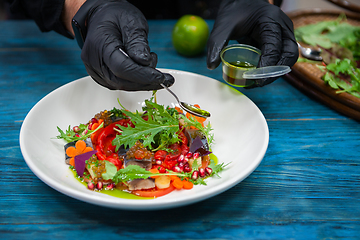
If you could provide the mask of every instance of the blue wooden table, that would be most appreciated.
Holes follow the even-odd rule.
[[[116,210],[84,203],[57,192],[38,179],[26,165],[19,147],[19,133],[23,120],[32,107],[49,92],[69,82],[87,75],[80,57],[80,51],[75,41],[67,39],[55,33],[41,33],[32,21],[2,21],[0,25],[0,140],[0,239],[172,239],[360,239],[360,123],[348,118],[309,98],[281,78],[267,87],[241,91],[257,105],[263,113],[269,126],[270,140],[267,152],[259,167],[247,178],[233,188],[217,196],[196,204],[168,210],[139,212]],[[206,68],[206,57],[186,58],[179,56],[171,46],[171,32],[174,21],[149,21],[150,30],[149,41],[151,49],[159,55],[158,67],[193,72],[221,80],[221,68],[211,71]]]

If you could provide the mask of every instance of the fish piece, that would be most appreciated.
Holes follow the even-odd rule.
[[[124,162],[124,166],[126,167],[130,165],[137,165],[145,169],[146,170],[150,170],[152,167],[152,163],[150,159],[144,159],[140,160],[134,159],[129,159],[125,158]]]
[[[150,189],[155,187],[155,179],[149,178],[147,179],[136,179],[128,182],[129,191],[130,190],[137,190],[146,189]]]

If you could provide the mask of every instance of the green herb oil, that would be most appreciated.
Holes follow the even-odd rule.
[[[252,68],[256,67],[252,64],[247,62],[239,61],[236,61],[228,63],[230,64],[237,67],[246,68]]]
[[[108,190],[104,188],[100,191],[97,191],[100,193],[109,195],[114,197],[126,199],[143,200],[154,199],[152,198],[140,197],[130,193],[117,189]],[[76,179],[83,185],[86,187],[87,187],[87,183],[81,178],[79,177],[74,169],[71,169],[72,172],[75,178]]]

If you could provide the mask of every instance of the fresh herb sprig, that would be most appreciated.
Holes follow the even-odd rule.
[[[332,88],[336,89],[340,89],[336,93],[346,92],[360,98],[360,69],[355,67],[353,62],[349,59],[342,59],[344,60],[337,59],[334,63],[328,64],[326,67],[327,72],[325,74],[323,78],[324,81],[329,84]]]
[[[193,126],[198,129],[203,133],[204,133],[207,139],[209,146],[211,146],[214,142],[214,135],[210,132],[213,130],[211,126],[210,121],[206,126],[202,126],[202,124],[201,123],[197,121],[195,117],[191,115],[190,118],[188,118],[184,115],[180,115],[181,119],[185,122],[185,125],[192,126]]]
[[[197,185],[207,185],[205,180],[202,178],[198,178],[195,180],[191,178],[192,172],[198,169],[194,167],[193,171],[188,173],[183,172],[179,172],[181,173],[170,171],[166,173],[153,173],[144,169],[137,165],[130,165],[124,168],[117,171],[115,166],[110,162],[106,162],[106,173],[102,174],[103,179],[107,180],[111,179],[115,184],[121,183],[119,182],[125,183],[132,180],[139,179],[146,179],[150,177],[165,175],[169,176],[170,175],[174,175],[179,177],[182,179],[186,178],[190,181]],[[223,163],[215,165],[215,164],[212,160],[210,166],[213,170],[209,177],[216,176],[220,177],[218,174],[225,169],[226,165]]]
[[[65,132],[57,126],[57,128],[60,134],[55,138],[59,139],[63,139],[67,142],[71,142],[80,140],[84,140],[90,137],[91,134],[97,131],[103,127],[103,123],[101,123],[97,128],[93,130],[89,130],[87,125],[83,124],[81,124],[77,127],[79,127],[79,131],[77,132],[73,131],[73,130],[69,124],[67,131],[66,129]],[[85,134],[81,134],[86,130],[87,130],[87,133]]]

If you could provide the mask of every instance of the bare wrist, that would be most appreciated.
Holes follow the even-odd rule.
[[[64,3],[64,5],[62,13],[62,21],[68,32],[70,32],[73,36],[74,34],[74,30],[73,32],[71,21],[72,23],[72,18],[74,17],[76,13],[79,9],[86,1],[87,0],[65,0]]]

